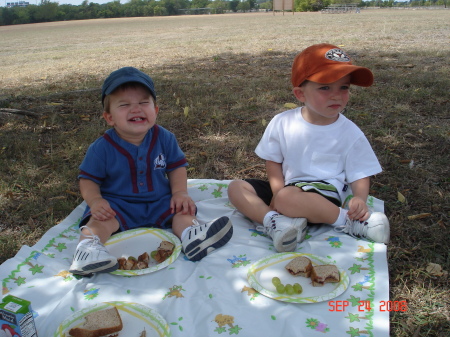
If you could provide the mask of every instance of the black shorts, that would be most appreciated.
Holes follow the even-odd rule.
[[[295,186],[301,188],[303,191],[316,193],[322,196],[340,208],[341,204],[338,192],[334,186],[328,183],[322,181],[320,182],[311,182],[301,183],[301,182],[289,184],[286,186]],[[269,182],[264,180],[256,179],[244,179],[244,181],[248,182],[255,190],[258,197],[264,201],[268,205],[270,205],[273,195]],[[319,186],[321,185],[327,185],[325,186]]]
[[[255,190],[258,197],[261,199],[269,206],[271,202],[273,195],[269,182],[267,181],[262,180],[258,179],[244,179],[244,181],[248,182]]]

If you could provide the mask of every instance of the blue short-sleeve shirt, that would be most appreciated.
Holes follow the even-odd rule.
[[[187,161],[173,133],[156,124],[147,134],[139,146],[129,143],[120,138],[114,129],[107,130],[103,136],[99,138],[90,145],[83,161],[80,166],[79,178],[89,179],[99,184],[102,196],[110,202],[111,206],[118,214],[118,219],[122,230],[137,227],[152,225],[160,226],[171,216],[169,211],[171,194],[169,181],[167,177],[167,173],[177,168],[187,166]],[[141,213],[135,204],[142,204],[143,218],[135,218],[133,213]],[[90,216],[88,208],[85,215]],[[168,213],[166,217],[160,213]]]

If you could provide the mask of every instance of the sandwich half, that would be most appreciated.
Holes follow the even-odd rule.
[[[315,266],[312,268],[311,275],[312,285],[316,287],[321,286],[322,286],[326,283],[335,283],[340,281],[340,274],[338,268],[334,265],[317,265],[319,266]]]
[[[123,329],[123,324],[119,313],[116,307],[111,307],[106,309],[97,311],[90,313],[85,316],[85,322],[81,326],[70,329],[69,335],[75,337],[109,337],[118,336],[118,332]]]
[[[298,256],[290,261],[285,267],[287,271],[291,274],[295,276],[298,276],[309,277],[312,269],[312,264],[310,259],[304,256]]]

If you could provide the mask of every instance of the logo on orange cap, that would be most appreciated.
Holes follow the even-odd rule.
[[[333,61],[344,62],[351,62],[349,57],[345,54],[345,52],[338,48],[334,48],[334,49],[329,50],[325,55],[326,58]]]

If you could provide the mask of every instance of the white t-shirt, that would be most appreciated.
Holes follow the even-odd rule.
[[[329,125],[315,125],[305,121],[301,113],[301,107],[280,113],[275,116],[268,125],[255,151],[258,156],[266,160],[281,163],[286,185],[298,181],[317,181],[324,180],[334,185],[342,197],[344,186],[348,183],[379,173],[382,169],[374,152],[369,142],[358,126],[341,114],[335,122]]]

